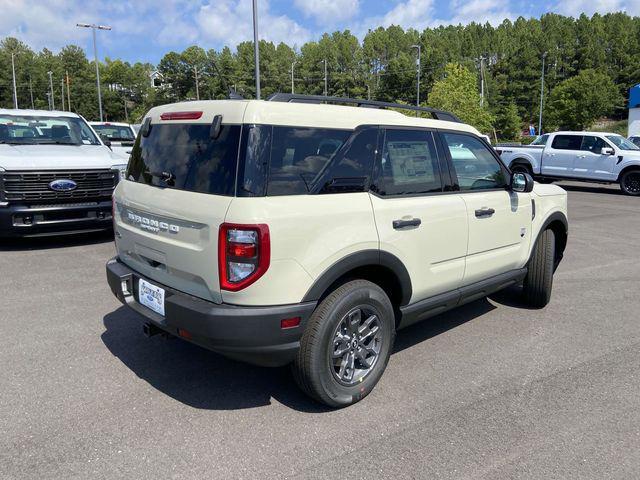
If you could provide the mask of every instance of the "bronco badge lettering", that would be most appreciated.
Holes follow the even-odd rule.
[[[136,214],[132,212],[127,212],[127,217],[130,222],[135,225],[144,230],[149,231],[153,233],[158,233],[161,231],[177,234],[180,229],[178,225],[172,224],[165,222],[152,219]]]

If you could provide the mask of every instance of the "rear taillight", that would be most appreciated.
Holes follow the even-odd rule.
[[[250,225],[224,223],[220,226],[219,233],[218,256],[220,288],[229,291],[238,291],[250,285],[260,278],[268,269],[270,262],[270,238],[268,226],[264,224]]]

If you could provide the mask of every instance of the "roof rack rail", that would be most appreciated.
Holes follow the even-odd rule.
[[[463,123],[458,117],[452,113],[428,107],[421,107],[397,103],[339,97],[316,95],[308,95],[281,93],[276,93],[267,98],[267,101],[271,101],[291,103],[319,103],[342,104],[354,105],[359,107],[374,108],[394,108],[429,113],[434,119],[453,122]]]

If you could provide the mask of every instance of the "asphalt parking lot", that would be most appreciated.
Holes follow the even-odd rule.
[[[640,199],[623,196],[616,187],[564,183],[569,190],[570,239],[564,260],[556,274],[552,303],[542,311],[521,309],[508,291],[468,305],[400,332],[388,369],[374,392],[364,402],[340,411],[330,411],[310,401],[296,389],[287,369],[263,369],[234,362],[182,341],[143,337],[140,317],[118,304],[105,283],[104,264],[115,253],[110,239],[104,235],[7,243],[0,245],[0,337],[0,478],[258,478],[447,478],[513,479],[518,478],[637,478],[640,465]]]

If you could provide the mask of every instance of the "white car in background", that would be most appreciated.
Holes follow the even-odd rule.
[[[0,109],[0,237],[54,235],[62,233],[111,229],[112,223],[111,196],[127,165],[125,160],[111,151],[101,140],[82,117],[70,112],[9,109]]]
[[[132,126],[126,123],[106,122],[88,122],[91,126],[101,137],[104,143],[111,148],[113,152],[128,161],[137,134],[132,127]]]

